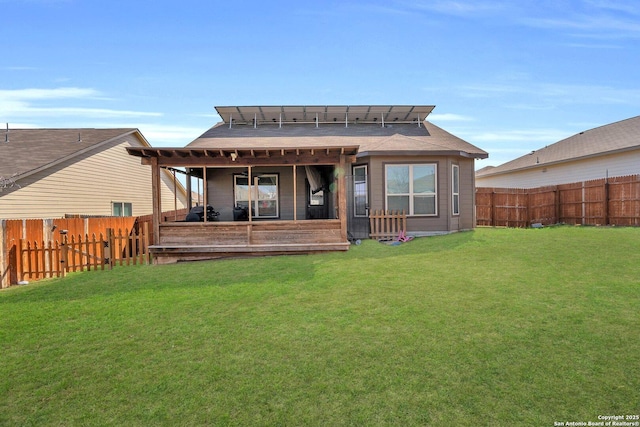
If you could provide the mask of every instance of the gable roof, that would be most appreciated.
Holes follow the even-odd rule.
[[[486,152],[423,119],[432,110],[434,106],[310,106],[300,107],[216,107],[225,121],[214,126],[188,145],[188,149],[240,149],[342,147],[359,146],[358,157],[377,155],[451,154],[477,158],[489,157]],[[381,113],[378,121],[378,111],[386,111]]]
[[[49,167],[114,140],[135,133],[143,145],[150,146],[137,129],[130,128],[108,129],[103,129],[81,128],[83,129],[9,129],[9,131],[0,131],[0,176],[20,178]]]
[[[611,154],[640,148],[640,116],[635,117],[587,130],[498,166],[489,168],[484,168],[476,172],[476,177],[483,177],[507,173],[515,171],[550,165],[607,154]]]

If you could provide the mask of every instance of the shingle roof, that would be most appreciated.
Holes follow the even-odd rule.
[[[104,142],[136,132],[137,129],[126,128],[116,129],[94,129],[84,128],[82,129],[12,129],[0,131],[0,176],[6,177],[23,175],[35,170],[43,168],[79,154]]]
[[[478,158],[486,158],[488,153],[428,122],[424,121],[421,125],[404,123],[398,124],[388,124],[383,127],[379,124],[359,123],[351,123],[347,126],[343,123],[325,123],[317,126],[311,123],[305,124],[288,124],[280,126],[276,124],[262,124],[255,126],[242,124],[230,126],[225,123],[217,124],[187,146],[189,148],[215,148],[219,149],[240,148],[273,148],[347,146],[359,146],[359,156],[380,154],[453,153]]]
[[[592,129],[584,131],[548,146],[498,166],[477,171],[476,176],[481,177],[506,173],[514,171],[558,163],[634,149],[640,149],[640,116],[631,118]]]

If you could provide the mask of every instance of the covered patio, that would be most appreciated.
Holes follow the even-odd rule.
[[[347,193],[345,173],[350,168],[359,146],[330,145],[302,142],[296,147],[268,146],[258,143],[253,146],[164,148],[132,147],[126,148],[130,155],[140,157],[142,162],[152,168],[153,216],[153,244],[150,249],[156,263],[168,263],[180,261],[210,259],[226,257],[313,253],[328,251],[347,251],[350,245],[347,235]],[[221,211],[220,217],[210,218],[203,214],[202,221],[190,222],[182,218],[172,221],[161,221],[160,172],[162,168],[184,171],[187,176],[187,194],[192,195],[191,177],[196,177],[202,181],[202,206],[210,206]],[[311,170],[320,168],[330,172],[330,181],[324,192],[332,209],[327,209],[327,214],[319,218],[311,218],[304,214],[308,200],[303,196],[309,191],[301,187],[308,181]],[[264,188],[269,189],[268,182],[263,186],[263,176],[275,176],[279,183],[275,196],[278,200],[277,209],[269,211],[270,201],[262,195]],[[244,207],[245,217],[240,217],[234,213]],[[193,201],[189,200],[188,205],[193,206]],[[228,189],[233,185],[234,191]]]

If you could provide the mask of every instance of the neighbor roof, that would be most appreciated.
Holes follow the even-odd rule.
[[[569,161],[636,149],[640,149],[640,115],[632,118],[584,131],[548,146],[525,155],[496,167],[482,169],[476,172],[476,177],[484,177],[537,167],[545,166]]]
[[[137,129],[128,128],[108,129],[94,129],[84,128],[82,129],[12,129],[0,131],[0,176],[7,178],[13,176],[18,178],[53,165],[78,155],[117,138],[121,138],[132,133],[137,132],[142,143],[148,145]]]

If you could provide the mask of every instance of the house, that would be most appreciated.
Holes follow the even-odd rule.
[[[187,188],[194,177],[202,181],[205,203],[220,214],[214,220],[199,222],[162,222],[155,209],[154,242],[160,242],[151,248],[159,262],[250,254],[306,252],[349,249],[349,238],[364,238],[369,236],[369,213],[375,211],[405,211],[407,215],[407,233],[416,237],[475,228],[474,198],[475,194],[474,159],[488,157],[487,153],[425,120],[434,106],[368,106],[235,106],[215,107],[222,120],[184,148],[128,147],[129,154],[142,158],[142,163],[152,165],[154,177],[162,167],[183,168],[188,175]]]
[[[0,219],[53,218],[67,215],[116,216],[137,216],[153,213],[150,169],[128,155],[124,147],[151,147],[138,129],[9,129],[8,124],[6,131],[0,133]],[[187,198],[184,186],[168,171],[162,171],[160,185],[165,202],[161,209],[170,210],[185,208]]]
[[[496,167],[486,167],[476,172],[476,186],[481,187],[510,188],[534,188],[543,186],[563,184],[619,176],[640,174],[640,115],[628,119],[581,132],[575,135]]]

